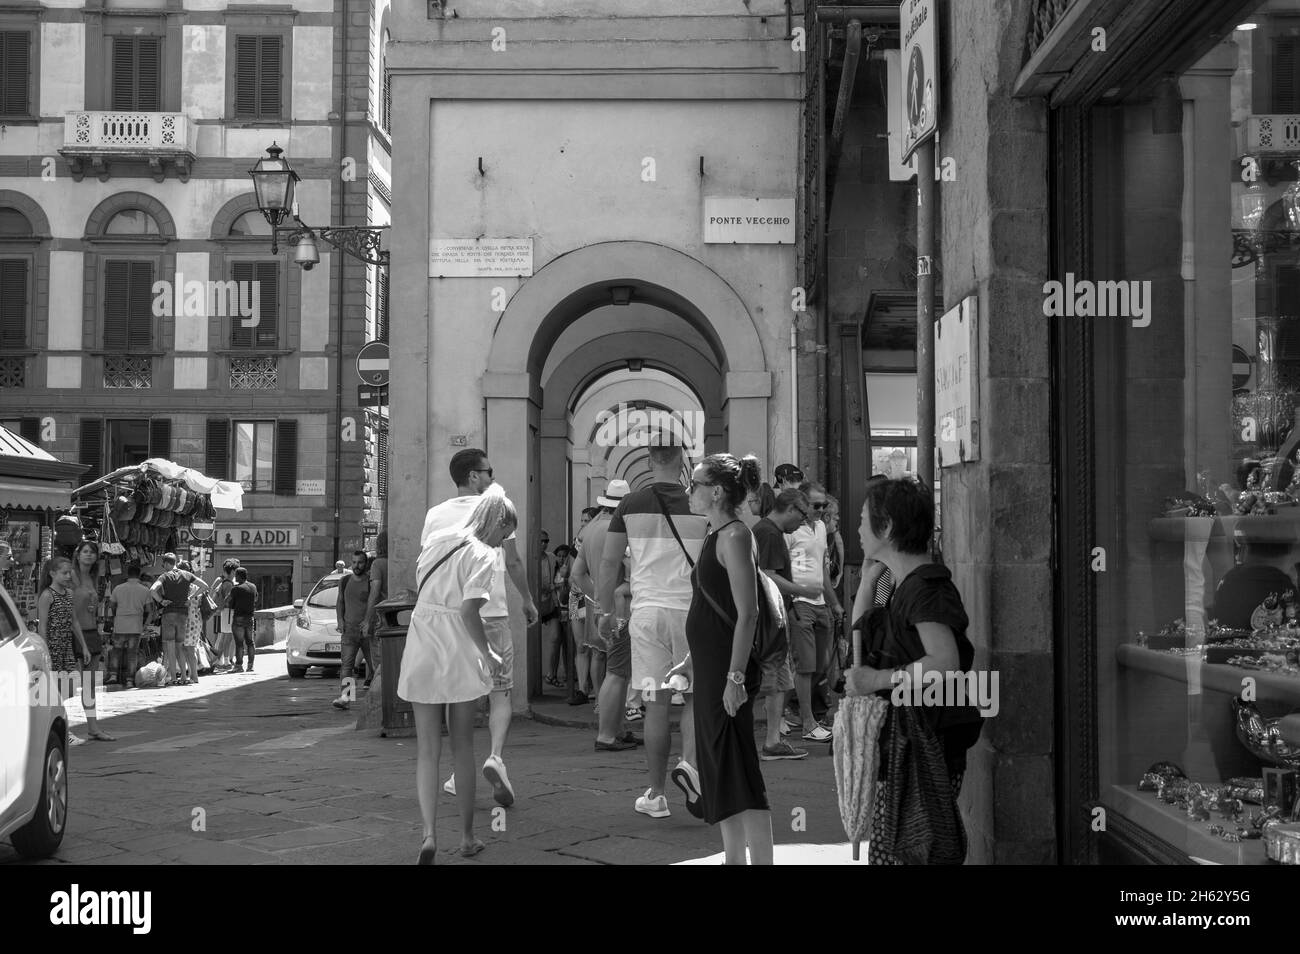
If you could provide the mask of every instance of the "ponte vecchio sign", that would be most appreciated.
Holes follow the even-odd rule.
[[[704,201],[704,220],[703,224],[704,242],[710,244],[794,244],[796,215],[794,198],[772,198],[705,196]]]

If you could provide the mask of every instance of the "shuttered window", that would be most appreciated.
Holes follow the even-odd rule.
[[[387,342],[389,338],[389,292],[388,269],[382,266],[378,270],[376,289],[376,340]]]
[[[386,499],[388,494],[389,461],[388,446],[388,421],[380,420],[378,429],[377,446],[377,493],[379,498]]]
[[[387,132],[391,132],[391,74],[385,66],[383,71],[382,94],[381,120],[380,124],[382,129]]]
[[[24,348],[27,344],[28,314],[30,309],[29,294],[29,260],[24,258],[0,259],[0,348]]]
[[[30,115],[31,94],[30,90],[31,74],[31,31],[25,30],[0,31],[0,116],[18,117]]]
[[[250,348],[275,349],[278,345],[280,282],[279,263],[274,261],[259,262],[234,262],[231,266],[231,277],[236,284],[235,299],[227,310],[232,348]],[[257,324],[246,328],[242,312],[251,310],[256,303]],[[255,288],[257,293],[255,299],[253,293]]]
[[[104,350],[112,352],[152,351],[153,341],[152,335],[153,317],[152,312],[154,263],[145,261],[110,260],[105,263],[103,304],[104,324]]]
[[[103,474],[103,448],[104,420],[99,418],[82,418],[80,421],[78,462],[89,467],[91,472],[85,477],[87,483]]]
[[[171,418],[151,418],[149,426],[149,457],[154,458],[171,459]]]
[[[235,90],[234,105],[236,118],[258,120],[282,118],[283,38],[277,35],[240,35],[235,37]]]
[[[1272,97],[1272,113],[1293,113],[1300,112],[1300,36],[1279,36],[1273,38],[1273,54],[1271,67]]]
[[[281,420],[276,424],[275,443],[275,465],[274,492],[279,495],[296,496],[298,465],[298,422],[294,420]]]
[[[208,418],[206,422],[205,475],[214,479],[229,480],[229,421],[225,418]]]
[[[113,110],[156,111],[161,110],[161,39],[153,36],[113,37],[112,52],[111,101]]]
[[[41,423],[40,418],[34,417],[27,417],[20,420],[18,430],[19,436],[36,446],[40,446],[41,430]]]

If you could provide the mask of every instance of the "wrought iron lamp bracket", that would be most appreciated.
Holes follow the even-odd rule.
[[[274,227],[272,238],[272,252],[277,253],[280,239],[293,246],[304,236],[313,236],[357,259],[374,265],[387,266],[390,253],[380,247],[383,234],[390,226],[314,227],[309,226],[299,220],[296,225]]]

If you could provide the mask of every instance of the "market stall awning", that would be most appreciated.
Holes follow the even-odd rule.
[[[40,489],[59,489],[62,482],[72,482],[77,480],[89,469],[84,465],[67,463],[59,460],[41,448],[10,430],[0,426],[0,483],[6,483],[25,487],[30,480]],[[68,506],[66,495],[60,506]]]
[[[49,508],[65,510],[71,508],[71,491],[70,487],[36,482],[24,483],[8,483],[0,482],[0,508],[33,508],[42,509]]]

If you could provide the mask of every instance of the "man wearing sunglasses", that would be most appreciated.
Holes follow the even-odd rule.
[[[796,665],[795,679],[804,741],[829,743],[832,732],[813,717],[813,691],[826,677],[830,661],[832,631],[831,616],[842,619],[843,611],[831,582],[826,556],[828,544],[826,526],[821,517],[828,504],[825,488],[818,483],[805,481],[799,489],[807,496],[811,509],[806,519],[785,538],[790,551],[793,583],[817,592],[813,595],[800,595],[793,598],[790,616],[790,642]]]
[[[791,560],[785,537],[809,519],[811,510],[807,496],[799,489],[785,489],[778,494],[772,510],[756,522],[752,529],[758,552],[758,567],[770,577],[783,595],[788,618],[792,599],[796,597],[815,597],[821,595],[821,586],[795,584],[792,580]],[[781,724],[787,693],[795,687],[787,660],[783,657],[778,665],[764,666],[759,694],[764,697],[767,717],[766,739],[760,755],[761,760],[793,760],[805,758],[808,751],[794,747],[781,738]]]
[[[495,800],[505,808],[513,804],[514,795],[502,756],[511,720],[510,692],[513,687],[514,644],[509,621],[505,582],[507,573],[522,597],[527,625],[531,626],[538,621],[538,612],[531,595],[526,571],[518,553],[513,531],[502,543],[497,552],[490,597],[481,610],[485,634],[491,647],[502,659],[501,669],[494,678],[489,707],[491,754],[483,765],[483,774],[493,787]],[[421,537],[422,546],[434,533],[465,524],[478,503],[478,497],[494,483],[493,470],[484,450],[466,447],[451,458],[449,472],[459,494],[428,510]],[[454,776],[444,784],[444,791],[455,796]]]

